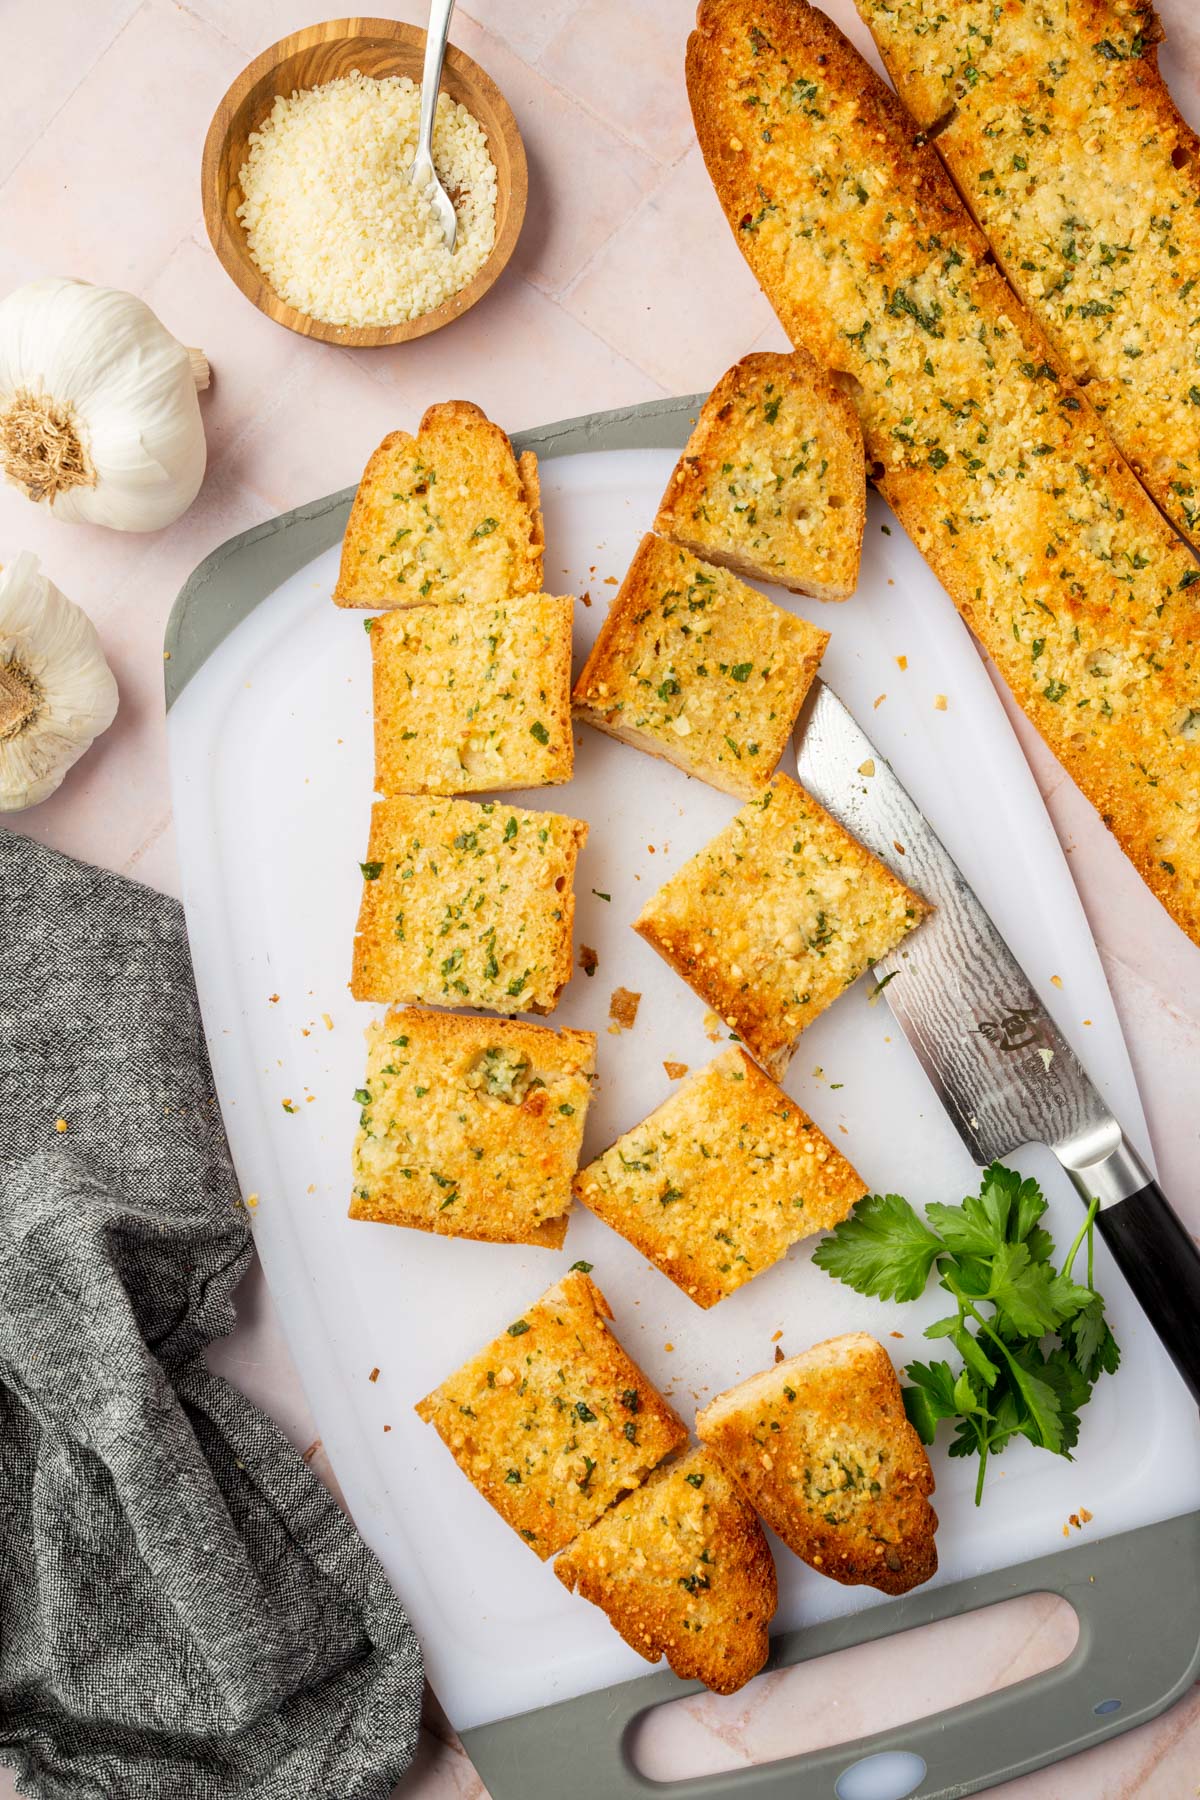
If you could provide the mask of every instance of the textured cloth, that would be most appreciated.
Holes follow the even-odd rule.
[[[422,1685],[421,1651],[380,1566],[276,1426],[202,1363],[203,1348],[234,1326],[233,1290],[253,1251],[212,1087],[180,906],[159,895],[0,831],[0,1759],[15,1764],[23,1791],[67,1800],[383,1800],[413,1758]]]

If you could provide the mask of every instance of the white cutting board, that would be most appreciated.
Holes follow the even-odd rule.
[[[176,824],[195,969],[221,1105],[265,1271],[321,1434],[358,1526],[382,1559],[422,1638],[432,1683],[456,1727],[467,1728],[642,1673],[647,1666],[487,1508],[412,1405],[581,1257],[593,1263],[626,1347],[690,1422],[696,1403],[772,1362],[777,1332],[786,1353],[850,1328],[876,1331],[899,1361],[924,1355],[919,1329],[944,1306],[884,1306],[859,1298],[810,1266],[810,1243],[706,1314],[589,1213],[576,1208],[563,1253],[466,1243],[346,1219],[367,1008],[346,989],[373,783],[369,648],[361,615],[330,604],[338,552],[332,550],[283,584],[228,637],[193,678],[168,715]],[[1149,1150],[1129,1062],[1080,903],[1030,774],[972,641],[919,555],[873,497],[859,593],[841,606],[775,596],[834,632],[823,671],[926,810],[1142,1152]],[[576,938],[599,952],[595,978],[577,973],[551,1023],[598,1031],[601,1084],[588,1120],[588,1157],[671,1092],[663,1059],[698,1065],[717,1052],[703,1030],[704,1007],[628,927],[649,892],[732,816],[736,803],[667,766],[580,727],[575,781],[519,799],[587,818],[592,832],[578,868]],[[972,1507],[975,1467],[934,1452],[942,1581],[1061,1549],[1067,1516],[1088,1507],[1097,1535],[1180,1513],[1200,1503],[1200,1444],[1195,1409],[1101,1247],[1096,1260],[1125,1362],[1088,1408],[1074,1464],[1021,1445],[991,1466],[983,1510]],[[806,1032],[786,1085],[874,1188],[903,1192],[917,1203],[960,1200],[975,1173],[884,1002],[872,1005],[861,982]],[[608,451],[543,463],[548,590],[591,594],[575,613],[578,668],[675,460],[669,451]],[[776,1544],[782,1628],[887,1601],[823,1579]],[[1079,1204],[1047,1152],[1031,1149],[1017,1160],[1045,1182],[1060,1251],[1078,1226]],[[608,1036],[608,996],[619,983],[644,996],[634,1030]]]

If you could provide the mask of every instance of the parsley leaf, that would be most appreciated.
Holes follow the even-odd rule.
[[[898,1195],[875,1196],[859,1201],[852,1216],[819,1244],[813,1258],[816,1265],[861,1293],[885,1299],[914,1300],[924,1291],[934,1259],[945,1246],[921,1221],[909,1203]]]

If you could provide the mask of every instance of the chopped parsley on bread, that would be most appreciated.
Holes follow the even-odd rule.
[[[552,1011],[571,973],[575,862],[588,834],[583,821],[492,801],[397,797],[374,804],[353,958],[351,988],[355,999],[472,1006],[506,1014]]]
[[[934,142],[1010,281],[1039,322],[1124,455],[1168,517],[1200,546],[1200,412],[1195,394],[1200,345],[1200,140],[1178,113],[1156,65],[1161,28],[1150,5],[1134,0],[1042,0],[1035,6],[944,5],[944,0],[857,0],[904,105],[922,129],[944,120]]]
[[[1000,272],[936,153],[897,99],[825,15],[799,0],[702,0],[687,59],[688,85],[701,148],[733,233],[792,340],[852,381],[873,478],[1021,704],[1181,928],[1200,939],[1200,569],[1116,450],[1091,402]],[[1088,3],[1054,53],[1065,61],[1087,52]],[[1135,107],[1111,133],[1140,133],[1144,115]],[[1196,437],[1179,433],[1178,453],[1190,458]],[[1046,120],[1038,111],[1030,127],[1040,142]],[[1086,235],[1102,211],[1081,214]],[[1065,272],[1065,237],[1052,248]],[[1122,230],[1111,251],[1132,242]],[[1160,329],[1147,308],[1145,331]]]
[[[665,759],[723,791],[746,799],[763,791],[789,740],[795,720],[818,667],[829,634],[785,611],[726,571],[657,536],[644,536],[574,689],[576,714],[605,733]]]
[[[570,780],[574,764],[570,701],[573,598],[526,594],[514,599],[403,609],[375,618],[370,635],[374,672],[376,787],[381,794],[455,794],[538,787]]]
[[[845,600],[857,584],[865,515],[865,465],[862,435],[853,403],[805,351],[790,354],[758,353],[747,356],[726,373],[711,392],[669,482],[655,522],[655,530],[711,562],[724,565],[749,580],[761,580],[826,600]]]
[[[824,1341],[721,1394],[696,1416],[697,1433],[738,1481],[753,1506],[788,1547],[812,1567],[844,1585],[870,1585],[887,1594],[903,1594],[935,1574],[937,1516],[927,1500],[935,1484],[927,1453],[905,1413],[898,1377],[884,1348],[866,1333],[853,1333]]]
[[[791,779],[779,774],[764,794],[742,807],[730,824],[678,870],[644,907],[633,927],[732,1028],[756,1060],[777,1078],[786,1069],[801,1031],[876,960],[892,949],[927,915],[928,907]]]
[[[536,459],[530,451],[517,458],[505,433],[471,402],[451,401],[427,409],[415,439],[405,432],[392,432],[372,454],[359,485],[347,524],[334,600],[342,607],[387,608],[473,599],[494,602],[541,591],[544,542]]]
[[[362,1110],[355,1145],[351,1217],[496,1243],[523,1243],[558,1249],[563,1243],[589,1099],[596,1040],[592,1033],[412,1008],[393,1010],[367,1027],[368,1061],[362,1088],[354,1095]]]
[[[680,1679],[698,1679],[715,1692],[729,1695],[761,1670],[769,1650],[767,1628],[778,1602],[774,1561],[757,1516],[717,1459],[701,1447],[657,1469],[642,1486],[606,1513],[555,1560],[555,1575],[570,1589],[602,1609],[626,1643],[652,1664],[664,1658]]]
[[[546,1560],[568,1544],[625,1493],[637,1488],[652,1468],[687,1441],[686,1428],[608,1330],[611,1308],[587,1274],[571,1271],[415,1407],[420,1417],[434,1426],[466,1476],[539,1557]]]
[[[625,1237],[701,1307],[711,1307],[780,1259],[794,1242],[843,1221],[866,1190],[861,1179],[797,1106],[740,1048],[730,1047],[686,1080],[646,1120],[624,1135],[575,1177],[575,1192],[586,1206]]]

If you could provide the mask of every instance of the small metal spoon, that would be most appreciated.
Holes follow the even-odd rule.
[[[432,155],[432,135],[443,64],[454,0],[431,0],[427,31],[422,78],[419,127],[415,159],[409,173],[411,183],[425,193],[442,229],[447,248],[453,252],[456,238],[457,220],[453,204],[438,178]]]

